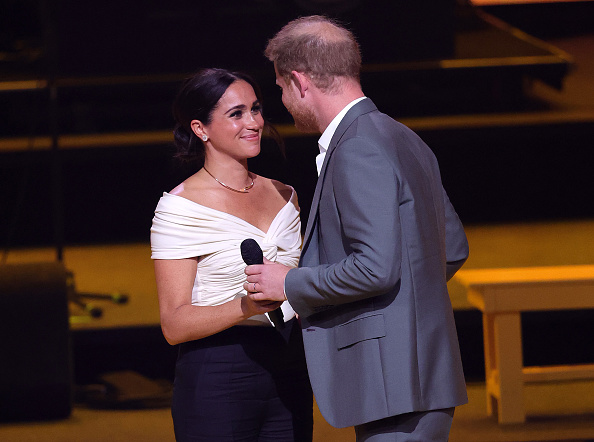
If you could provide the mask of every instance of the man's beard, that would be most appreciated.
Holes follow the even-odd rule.
[[[306,133],[318,133],[320,132],[318,123],[313,112],[305,107],[299,106],[291,106],[291,109],[288,109],[291,114],[293,118],[295,123],[295,127],[300,131]]]

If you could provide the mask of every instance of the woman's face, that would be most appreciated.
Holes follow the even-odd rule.
[[[225,153],[237,159],[251,158],[259,154],[261,136],[264,122],[261,110],[261,105],[251,85],[243,80],[237,80],[231,84],[220,99],[212,114],[212,119],[209,125],[204,127],[203,131],[209,138],[209,142],[213,149],[221,153]]]

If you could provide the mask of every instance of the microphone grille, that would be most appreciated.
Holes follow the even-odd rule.
[[[257,242],[253,238],[249,238],[241,242],[240,248],[242,257],[245,263],[249,265],[254,264],[261,264],[263,261],[263,254],[261,249]]]

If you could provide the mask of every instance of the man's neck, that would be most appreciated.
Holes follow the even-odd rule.
[[[340,93],[334,94],[328,94],[320,93],[317,99],[318,121],[320,126],[319,129],[322,134],[334,118],[350,103],[355,99],[363,97],[364,95],[359,84],[353,80],[344,84]]]

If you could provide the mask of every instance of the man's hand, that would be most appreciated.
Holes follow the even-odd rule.
[[[244,289],[248,292],[248,297],[255,301],[262,301],[266,300],[280,302],[286,300],[284,289],[284,282],[286,275],[290,269],[290,267],[264,259],[264,264],[258,265],[251,265],[246,267],[245,272],[247,276],[247,281],[244,285]]]

